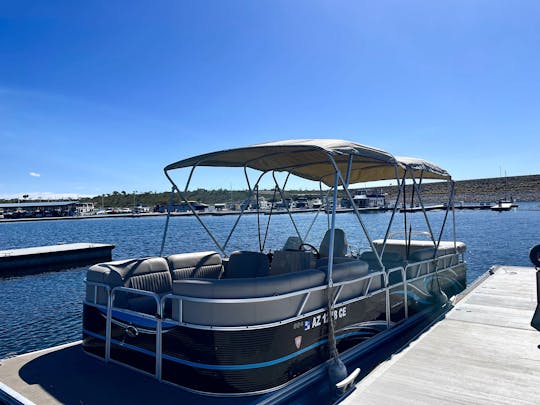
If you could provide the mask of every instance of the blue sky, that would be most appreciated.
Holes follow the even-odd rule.
[[[416,156],[430,160],[449,170],[455,179],[467,179],[540,173],[540,2],[536,1],[292,1],[96,1],[88,2],[3,0],[0,9],[0,196],[77,194],[92,195],[117,191],[163,191],[170,188],[161,170],[166,164],[198,153],[268,141],[296,138],[342,138],[387,150],[395,155]],[[215,176],[202,177],[202,184],[208,188],[244,186],[238,178]]]

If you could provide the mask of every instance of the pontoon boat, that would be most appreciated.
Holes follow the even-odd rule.
[[[416,317],[439,308],[465,287],[466,271],[464,260],[465,244],[456,241],[454,218],[453,240],[442,240],[448,217],[453,218],[453,181],[446,171],[424,160],[396,157],[384,151],[347,141],[323,139],[281,141],[215,152],[184,159],[166,166],[164,170],[172,185],[172,194],[179,195],[214,242],[217,250],[163,255],[169,223],[168,217],[159,257],[137,258],[94,265],[87,271],[83,329],[83,347],[87,353],[150,373],[158,379],[209,395],[241,395],[263,393],[297,382],[314,369],[322,369],[383,336],[387,336]],[[239,168],[244,174],[250,192],[244,208],[257,199],[262,178],[272,182],[276,199],[286,200],[284,189],[290,175],[318,183],[322,201],[326,192],[333,205],[330,213],[295,214],[287,207],[292,227],[288,238],[285,229],[277,229],[287,241],[277,249],[260,243],[258,249],[229,251],[243,210],[224,241],[217,239],[186,197],[194,172],[201,168],[224,168]],[[389,218],[389,223],[383,238],[374,239],[354,201],[348,186],[360,183],[393,179],[398,186],[397,198]],[[413,214],[398,213],[399,201],[409,199],[422,205],[421,184],[424,179],[446,180],[450,187],[446,213],[439,213],[437,229],[431,225],[427,212]],[[343,196],[350,201],[353,213],[344,214],[357,223],[357,232],[366,241],[367,249],[349,247],[346,231],[336,227],[337,200]],[[312,226],[303,235],[296,223],[297,215],[310,215],[325,222],[327,230],[318,243],[309,243]],[[406,219],[412,215],[424,221],[427,240],[417,239]],[[405,224],[403,239],[392,237],[392,226],[402,216]],[[172,174],[186,169],[187,185],[182,189],[178,188]],[[268,230],[258,225],[259,241],[265,241]],[[257,173],[255,181],[249,176]]]

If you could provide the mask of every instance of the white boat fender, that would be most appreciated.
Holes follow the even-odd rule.
[[[534,266],[538,268],[540,267],[540,245],[537,245],[532,248],[531,248],[529,253],[529,257]]]

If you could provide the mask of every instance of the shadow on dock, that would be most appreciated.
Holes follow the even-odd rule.
[[[160,383],[152,377],[119,365],[111,363],[105,363],[84,353],[80,344],[76,344],[41,355],[23,365],[19,370],[19,377],[27,384],[33,386],[39,386],[40,393],[29,398],[36,403],[91,404],[99,404],[108,403],[132,405],[138,403],[150,403],[168,404],[189,403],[189,405],[215,403],[243,403],[248,402],[239,398],[217,399],[194,394],[168,384]]]

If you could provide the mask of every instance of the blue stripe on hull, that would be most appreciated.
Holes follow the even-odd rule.
[[[323,339],[302,349],[283,357],[276,359],[264,362],[248,364],[232,365],[219,365],[199,363],[164,354],[162,355],[163,359],[171,361],[196,368],[221,371],[246,370],[266,367],[275,365],[287,361],[315,348],[327,343],[329,339]],[[114,339],[111,339],[111,343],[137,351],[151,356],[155,356],[155,353],[129,344],[124,343]],[[362,331],[352,332],[339,335],[336,336],[336,340],[339,340],[353,336],[372,336],[374,333]],[[105,337],[87,330],[83,328],[83,332],[91,336],[99,339],[105,341]]]

